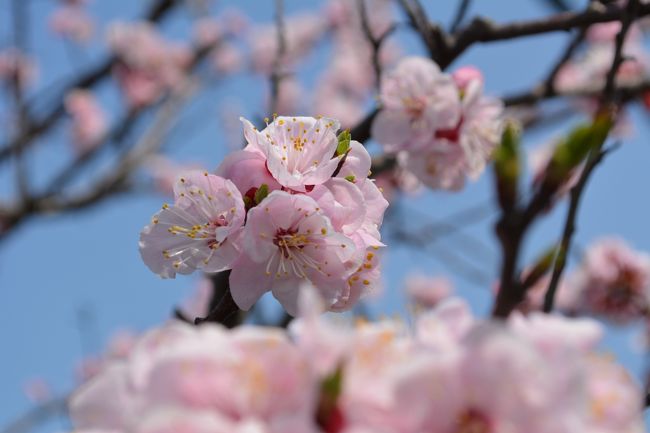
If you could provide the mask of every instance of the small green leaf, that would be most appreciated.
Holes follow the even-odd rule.
[[[345,179],[350,182],[354,183],[356,179],[354,175],[348,175],[350,176],[345,176]]]
[[[495,150],[493,155],[497,190],[500,207],[505,210],[510,209],[514,206],[517,199],[518,184],[521,171],[519,150],[520,146],[519,128],[513,122],[509,122],[505,125],[500,144]]]
[[[268,196],[269,192],[268,185],[266,184],[262,184],[257,190],[255,194],[254,198],[256,206],[258,204]]]
[[[338,145],[336,151],[337,156],[345,154],[348,150],[350,146],[351,139],[351,135],[350,131],[346,129],[346,130],[342,131],[338,136]]]

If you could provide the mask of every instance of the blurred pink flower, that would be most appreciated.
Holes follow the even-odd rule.
[[[34,61],[29,56],[14,48],[7,48],[0,52],[0,81],[3,81],[7,84],[12,84],[16,79],[19,84],[23,88],[32,83],[36,79],[37,71]]]
[[[94,24],[92,19],[83,7],[76,5],[63,5],[56,10],[50,18],[49,23],[52,30],[56,33],[75,42],[81,43],[88,42],[92,37],[94,30]]]
[[[405,281],[405,289],[410,298],[414,301],[415,304],[424,308],[432,308],[451,295],[454,291],[453,284],[446,277],[431,277],[423,275],[414,274],[407,277]]]
[[[72,137],[74,146],[77,153],[82,154],[92,150],[101,143],[108,129],[106,115],[93,95],[90,91],[76,89],[69,93],[65,99],[65,107],[72,120]]]
[[[644,252],[634,251],[623,239],[613,238],[604,238],[589,246],[581,264],[571,276],[570,285],[576,303],[572,306],[575,311],[585,313],[598,315],[618,323],[629,323],[647,315],[650,303],[650,256]]]

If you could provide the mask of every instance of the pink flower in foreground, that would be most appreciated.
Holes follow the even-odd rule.
[[[339,128],[339,122],[332,119],[305,117],[281,117],[276,118],[260,132],[248,120],[241,118],[244,125],[244,134],[248,145],[247,149],[259,151],[265,156],[268,169],[279,184],[294,191],[305,192],[308,186],[318,185],[327,181],[332,175],[336,169],[342,156],[333,157],[338,144],[336,132]]]
[[[589,247],[582,262],[572,276],[570,289],[575,292],[575,304],[572,308],[579,312],[599,315],[619,323],[628,323],[647,315],[650,304],[650,256],[643,252],[635,251],[622,240],[614,238],[606,238],[599,241]]]
[[[257,206],[249,211],[246,224],[241,236],[242,256],[233,264],[230,279],[230,287],[234,300],[241,309],[248,310],[266,291],[271,291],[291,315],[296,314],[299,285],[304,280],[310,281],[330,304],[336,302],[341,295],[349,273],[344,264],[355,254],[355,245],[351,239],[335,231],[329,218],[323,214],[316,201],[306,195],[294,195],[281,191],[274,191]]]
[[[464,302],[451,298],[416,318],[416,335],[411,335],[403,324],[394,321],[360,322],[355,326],[331,321],[319,314],[327,305],[320,302],[314,289],[305,284],[301,289],[300,318],[290,325],[290,340],[284,330],[245,326],[232,331],[213,324],[195,327],[175,321],[142,336],[126,357],[108,362],[99,374],[76,390],[70,400],[70,416],[75,430],[123,433],[219,433],[224,432],[299,433],[421,433],[425,432],[444,433],[573,433],[580,431],[603,433],[642,433],[642,391],[621,366],[594,353],[603,330],[596,322],[586,319],[576,320],[536,313],[527,317],[516,313],[506,321],[476,320]]]
[[[56,10],[50,18],[49,24],[52,30],[56,33],[75,42],[86,42],[91,39],[94,29],[94,24],[91,18],[81,6],[71,5],[65,5]]]
[[[111,429],[126,433],[227,432],[309,433],[315,430],[313,415],[315,409],[317,388],[307,359],[280,330],[244,327],[230,333],[217,326],[205,326],[198,328],[176,322],[150,332],[142,337],[128,357],[108,365],[99,376],[80,387],[70,401],[70,414],[75,426],[80,429]]]
[[[65,103],[66,110],[72,119],[72,130],[73,142],[78,153],[82,154],[91,150],[100,144],[107,130],[107,124],[106,115],[91,92],[83,90],[75,90],[66,96]]]
[[[144,262],[153,272],[164,278],[174,278],[176,273],[187,274],[199,269],[209,272],[215,272],[228,269],[239,254],[234,241],[244,221],[245,212],[242,197],[233,183],[220,177],[196,171],[178,179],[175,189],[176,202],[173,206],[165,205],[152,219],[151,224],[144,228],[140,237],[140,251]]]

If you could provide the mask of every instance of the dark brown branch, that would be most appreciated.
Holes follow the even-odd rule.
[[[213,291],[209,308],[209,312],[207,316],[203,318],[197,318],[193,321],[197,326],[205,323],[219,323],[231,328],[240,323],[240,312],[239,308],[234,301],[231,294],[229,284],[229,279],[231,271],[228,270],[214,274],[211,278],[213,286]]]
[[[579,12],[566,12],[557,14],[541,19],[517,22],[498,25],[484,18],[476,18],[455,37],[451,37],[446,55],[438,61],[440,67],[445,68],[473,44],[483,42],[493,42],[560,31],[568,31],[574,28],[583,28],[598,23],[622,20],[626,13],[626,7],[617,5],[611,5],[605,6],[596,2],[591,4],[587,10]],[[650,4],[641,4],[638,9],[636,17],[640,17],[650,14]]]

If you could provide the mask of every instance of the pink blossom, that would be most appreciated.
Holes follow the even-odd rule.
[[[77,152],[81,154],[85,153],[95,148],[100,143],[106,132],[108,127],[105,113],[100,106],[93,95],[89,92],[84,90],[74,90],[66,96],[65,103],[66,110],[72,119],[72,138]]]
[[[571,290],[575,291],[575,303],[573,307],[576,311],[600,315],[606,318],[619,323],[628,323],[647,314],[650,300],[650,256],[643,252],[635,251],[622,240],[615,238],[606,238],[598,241],[589,247],[580,265],[573,275],[571,281]]]
[[[389,151],[403,151],[399,157],[403,166],[416,175],[424,184],[434,188],[457,190],[462,189],[466,176],[475,181],[484,170],[500,138],[503,106],[501,102],[483,95],[482,75],[474,68],[460,68],[455,79],[441,72],[435,63],[425,58],[412,57],[402,60],[395,70],[383,79],[381,96],[383,107],[372,123],[372,136]],[[408,152],[417,152],[412,157]]]
[[[620,22],[594,24],[590,27],[587,36],[589,44],[583,53],[565,64],[558,73],[555,84],[560,91],[568,92],[603,85],[613,59],[615,44],[615,38],[620,28]],[[616,80],[618,84],[635,84],[639,82],[647,75],[650,64],[650,60],[643,44],[642,31],[636,26],[632,26],[627,35],[623,49],[623,54],[626,59],[621,66],[617,74]]]
[[[408,295],[412,298],[416,305],[426,308],[431,308],[450,295],[453,291],[453,285],[446,277],[430,277],[422,275],[410,275],[405,282],[405,288]]]
[[[164,278],[174,278],[176,273],[187,274],[197,269],[202,269],[207,272],[215,272],[228,269],[239,254],[234,239],[244,221],[244,205],[241,195],[233,183],[218,176],[197,172],[193,172],[180,178],[175,187],[176,202],[173,206],[165,205],[152,219],[151,224],[144,228],[140,237],[140,251],[144,262],[153,272]]]
[[[217,73],[224,74],[232,74],[242,68],[243,60],[243,56],[239,49],[234,44],[225,42],[215,49],[211,57],[212,66]]]
[[[280,184],[276,181],[267,168],[266,159],[262,153],[248,147],[246,150],[235,151],[227,156],[222,162],[216,170],[216,174],[232,181],[237,187],[243,196],[247,196],[252,199],[256,191],[261,185],[266,184],[271,191],[281,188]]]
[[[113,362],[98,376],[82,386],[70,400],[70,413],[75,427],[82,429],[115,429],[126,433],[201,432],[293,432],[298,433],[315,431],[313,416],[317,389],[312,371],[303,355],[280,330],[246,327],[227,333],[220,327],[211,325],[198,328],[176,322],[144,335],[128,358]]]
[[[394,321],[358,322],[354,327],[319,315],[330,303],[322,303],[317,290],[307,284],[300,287],[300,317],[290,325],[290,339],[283,330],[245,326],[231,331],[213,323],[198,327],[175,321],[144,334],[125,358],[110,361],[98,375],[75,391],[70,401],[70,416],[76,431],[126,433],[212,433],[229,432],[294,433],[341,432],[348,433],[497,432],[568,433],[587,431],[601,433],[642,433],[641,390],[621,366],[594,353],[603,329],[595,322],[536,313],[526,316],[515,314],[506,321],[475,320],[464,302],[451,298],[416,318],[416,335],[411,334],[403,324]],[[330,398],[328,406],[323,404],[325,395]],[[335,385],[323,387],[324,379]]]
[[[162,37],[150,23],[141,22],[132,24],[122,23],[113,23],[108,32],[108,41],[113,52],[119,56],[121,62],[115,69],[115,73],[127,100],[134,107],[146,106],[154,102],[165,92],[179,87],[185,80],[186,70],[190,63],[192,57],[191,53],[186,47],[168,42]]]
[[[7,83],[13,83],[16,79],[21,87],[25,87],[35,80],[37,74],[35,63],[29,56],[14,48],[8,48],[0,52],[0,80],[4,81]]]
[[[466,91],[471,82],[476,81],[483,83],[483,77],[482,73],[478,68],[471,66],[464,66],[453,72],[452,77],[458,89],[462,92]]]
[[[317,119],[309,117],[277,117],[260,132],[246,119],[241,119],[244,125],[244,135],[250,149],[258,151],[264,155],[268,169],[277,182],[284,187],[297,191],[304,192],[309,186],[322,184],[330,178],[336,169],[342,156],[332,158],[338,145],[336,132],[339,128],[339,124],[336,120],[324,118]]]
[[[381,93],[382,109],[373,122],[372,127],[372,137],[390,151],[405,149],[421,149],[428,146],[433,139],[437,130],[449,130],[455,128],[460,120],[461,108],[458,91],[451,77],[441,72],[437,65],[430,60],[420,57],[408,57],[401,60],[395,69],[382,78]]]
[[[335,231],[329,219],[312,198],[304,195],[292,195],[283,191],[274,191],[257,206],[249,211],[246,225],[242,233],[242,256],[233,264],[230,279],[230,286],[233,297],[239,307],[247,311],[264,292],[271,291],[289,313],[295,315],[297,308],[298,289],[302,280],[310,280],[330,305],[336,302],[342,294],[349,272],[344,265],[355,254],[355,245],[351,239]]]
[[[56,33],[75,42],[87,42],[91,39],[94,29],[94,24],[91,18],[81,6],[71,5],[64,5],[55,11],[50,18],[49,24],[52,30]]]

